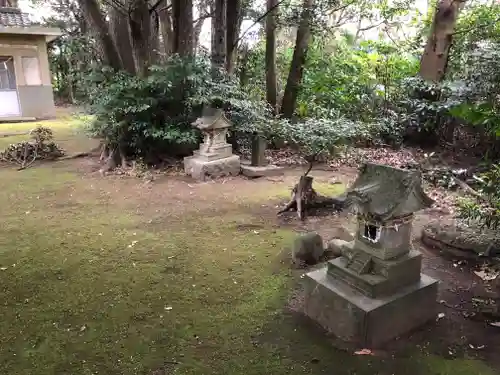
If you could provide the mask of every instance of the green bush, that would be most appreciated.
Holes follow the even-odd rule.
[[[483,175],[478,179],[481,185],[479,191],[483,199],[469,200],[464,200],[460,202],[459,209],[459,216],[464,219],[477,222],[481,225],[489,228],[496,229],[500,227],[500,163],[492,166],[491,170]]]
[[[208,59],[201,57],[191,60],[181,59],[176,57],[169,60],[165,65],[152,67],[147,77],[143,78],[122,73],[114,73],[105,70],[97,71],[89,79],[89,89],[90,107],[96,118],[88,129],[91,135],[103,138],[111,149],[118,147],[129,157],[142,158],[149,162],[154,162],[163,156],[185,154],[198,145],[199,131],[190,125],[201,113],[203,106],[207,105],[224,109],[228,117],[233,123],[235,132],[246,134],[252,132],[261,121],[266,121],[269,112],[265,103],[247,96],[230,77],[220,75],[215,78]]]

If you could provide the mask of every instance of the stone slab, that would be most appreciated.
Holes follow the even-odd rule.
[[[231,155],[230,157],[209,161],[204,160],[195,155],[184,158],[184,170],[187,175],[189,175],[195,179],[202,181],[223,177],[232,176],[237,176],[240,172],[240,158],[236,155]]]
[[[242,164],[241,167],[242,174],[248,177],[254,178],[276,176],[283,175],[284,171],[284,168],[275,165],[269,164],[265,166],[254,166],[247,164]]]
[[[374,299],[365,296],[341,281],[328,275],[325,267],[305,275],[305,295],[303,312],[308,317],[341,340],[359,347],[375,348],[428,322],[435,319],[437,311],[437,297],[438,281],[422,274],[420,281],[409,286],[390,296]]]

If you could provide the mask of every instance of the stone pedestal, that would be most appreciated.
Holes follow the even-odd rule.
[[[241,168],[242,174],[248,177],[253,178],[274,176],[283,175],[284,168],[273,165],[268,163],[265,156],[266,144],[265,139],[256,134],[252,138],[251,162],[242,162]]]
[[[204,137],[204,141],[200,146],[199,150],[193,152],[193,156],[184,158],[184,169],[186,174],[198,180],[204,181],[211,179],[229,176],[237,176],[240,172],[240,157],[232,154],[232,146],[226,142],[226,137],[230,124],[221,110],[216,109],[206,108],[202,117],[192,124],[202,131]]]
[[[304,313],[319,324],[325,329],[339,338],[358,347],[372,348],[387,342],[416,328],[435,318],[437,310],[436,298],[438,285],[437,281],[425,275],[421,275],[419,281],[400,289],[396,293],[376,298],[370,298],[344,282],[329,275],[326,267],[307,274],[305,278],[305,290]]]
[[[279,176],[284,174],[284,169],[285,168],[270,164],[259,166],[250,165],[252,163],[245,161],[241,161],[241,171],[243,175],[251,178],[266,177],[275,176]]]
[[[195,155],[184,158],[184,169],[186,173],[197,180],[204,181],[211,179],[230,176],[237,176],[240,172],[240,160],[239,156],[235,155],[219,159],[206,160]]]

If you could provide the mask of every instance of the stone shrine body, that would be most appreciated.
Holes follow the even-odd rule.
[[[334,244],[341,256],[328,262],[324,268],[306,274],[306,293],[304,313],[342,340],[361,345],[375,346],[401,335],[434,318],[436,313],[437,281],[421,273],[422,255],[411,246],[412,223],[415,212],[430,207],[433,202],[424,192],[421,186],[421,177],[419,173],[375,164],[366,164],[361,169],[358,178],[348,190],[346,198],[357,214],[358,225],[354,241],[350,242],[335,240]]]
[[[232,154],[232,146],[226,142],[227,133],[232,124],[229,121],[224,115],[223,111],[219,109],[209,108],[205,108],[201,117],[191,124],[201,130],[204,138],[198,150],[194,151],[192,156],[184,158],[184,169],[186,174],[190,175],[194,178],[203,181],[209,178],[214,178],[238,175],[240,172],[240,157]]]

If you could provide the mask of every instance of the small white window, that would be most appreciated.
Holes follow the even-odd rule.
[[[22,57],[22,64],[25,81],[25,85],[31,86],[42,85],[39,65],[39,61],[37,57]]]
[[[8,57],[0,56],[0,90],[16,90],[16,84],[14,64],[12,56]]]
[[[373,225],[369,224],[365,224],[364,229],[363,237],[367,239],[371,242],[375,243],[379,241],[381,232],[380,227]]]

